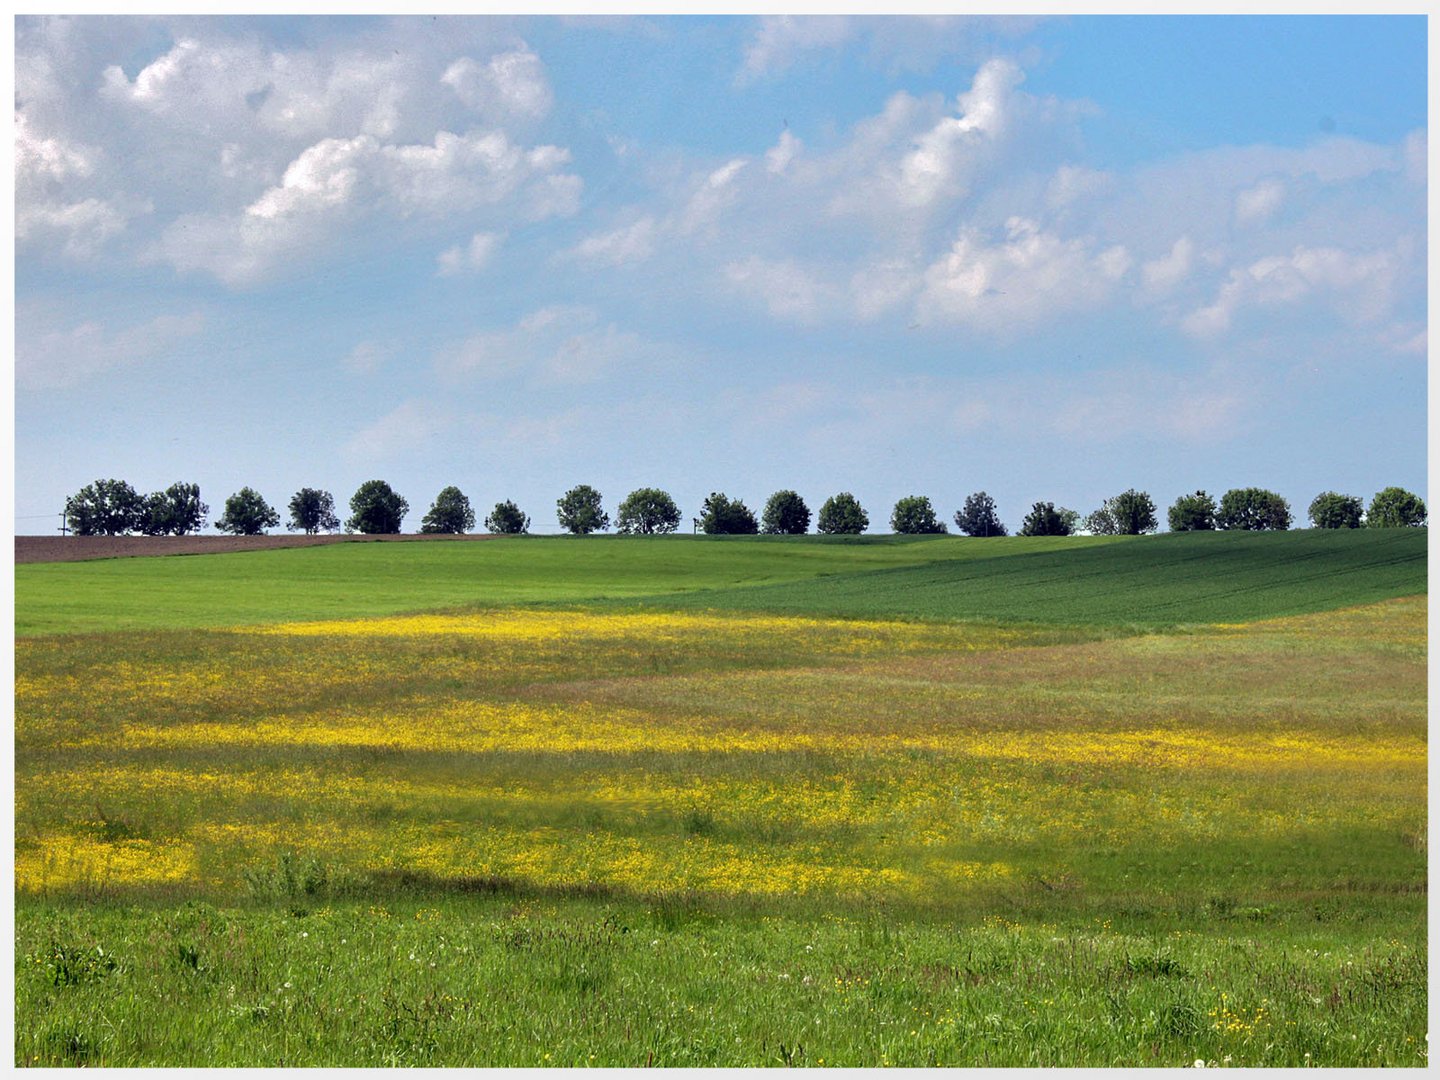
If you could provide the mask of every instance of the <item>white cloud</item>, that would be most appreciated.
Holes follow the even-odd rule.
[[[787,129],[782,131],[776,145],[766,152],[765,157],[767,171],[772,174],[783,174],[800,151],[804,144]]]
[[[447,68],[440,81],[451,88],[464,104],[492,121],[537,120],[547,115],[553,104],[553,95],[541,60],[532,50],[524,48],[497,54],[483,64],[468,56],[458,59]]]
[[[202,331],[206,320],[198,311],[183,315],[161,315],[143,323],[112,330],[92,320],[67,328],[53,327],[52,320],[32,312],[17,320],[16,351],[16,381],[20,388],[30,390],[57,389],[76,386],[162,356]]]
[[[373,374],[381,368],[394,352],[392,346],[367,341],[357,344],[340,362],[340,366],[347,372],[357,375],[366,375]]]
[[[1182,322],[1183,330],[1195,337],[1214,337],[1229,330],[1237,313],[1245,309],[1290,307],[1320,296],[1352,323],[1377,322],[1390,312],[1402,263],[1401,253],[1393,249],[1354,254],[1334,247],[1316,248],[1298,246],[1288,255],[1270,255],[1241,267],[1233,267],[1212,303],[1191,312]]]
[[[344,454],[353,460],[367,462],[380,462],[422,450],[436,439],[450,431],[458,424],[458,418],[451,409],[418,399],[410,399],[358,431],[342,447]]]
[[[804,324],[813,323],[837,303],[838,297],[833,287],[819,280],[795,261],[774,261],[752,257],[726,265],[724,277],[740,291],[761,301],[774,317]]]
[[[755,34],[745,47],[742,66],[736,81],[742,84],[788,68],[803,54],[818,49],[833,48],[849,40],[854,31],[854,20],[845,16],[812,16],[769,15],[761,17]]]
[[[466,245],[452,247],[442,252],[438,257],[438,276],[449,276],[481,270],[488,265],[504,238],[503,234],[494,232],[479,232],[474,235]]]
[[[1171,291],[1191,273],[1195,253],[1194,245],[1188,236],[1181,236],[1174,242],[1169,253],[1156,259],[1144,263],[1141,268],[1141,274],[1145,289],[1148,293],[1162,295]]]
[[[449,382],[518,380],[531,387],[581,386],[598,382],[625,370],[654,370],[668,361],[664,350],[613,323],[602,322],[596,310],[585,306],[555,305],[528,313],[511,328],[482,331],[440,349],[433,359],[437,373]]]
[[[587,237],[572,249],[570,254],[588,263],[617,266],[644,261],[654,253],[658,229],[656,219],[651,216],[645,216],[629,224],[608,232]]]
[[[1235,198],[1235,217],[1238,224],[1252,226],[1263,224],[1271,218],[1284,202],[1287,192],[1286,185],[1277,178],[1267,178],[1254,186],[1238,192]]]
[[[992,245],[977,230],[963,229],[949,252],[926,269],[924,290],[918,303],[925,317],[958,323],[1001,336],[1015,336],[1062,315],[1093,309],[1108,300],[1131,262],[1124,247],[1113,246],[1097,251],[1093,238],[1066,239],[1041,229],[1035,221],[1013,216],[1006,224],[1005,239]]]

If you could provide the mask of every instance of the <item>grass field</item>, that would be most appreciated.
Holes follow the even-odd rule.
[[[1426,1063],[1426,623],[1424,531],[1079,542],[943,539],[912,543],[618,540],[379,545],[17,569],[16,728],[17,1064],[1016,1065],[1422,1065]],[[239,582],[258,595],[229,602]]]

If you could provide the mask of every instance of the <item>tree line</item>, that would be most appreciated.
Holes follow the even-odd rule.
[[[201,500],[198,483],[177,482],[163,491],[142,495],[122,480],[96,480],[66,500],[66,525],[77,535],[185,535],[205,528],[210,508]],[[1203,490],[1180,496],[1168,509],[1169,530],[1287,530],[1293,519],[1288,502],[1275,492],[1257,487],[1227,490],[1218,502]],[[1087,516],[1050,502],[1034,502],[1018,530],[1018,536],[1135,535],[1155,532],[1159,526],[1156,506],[1147,492],[1130,489],[1106,500]],[[759,517],[742,501],[714,491],[704,500],[697,523],[706,534],[797,535],[809,532],[813,514],[803,498],[791,489],[771,494]],[[1428,511],[1418,495],[1390,486],[1375,495],[1367,508],[1359,497],[1327,491],[1317,495],[1308,508],[1309,521],[1318,528],[1399,527],[1424,526]],[[350,500],[351,516],[343,523],[347,533],[398,534],[410,504],[384,480],[362,483]],[[672,496],[657,487],[633,490],[616,508],[615,531],[629,536],[675,533],[683,517]],[[228,498],[214,527],[231,535],[261,535],[281,524],[281,516],[255,489],[244,487]],[[599,490],[581,483],[557,500],[558,523],[568,532],[577,536],[610,529],[611,522]],[[338,531],[342,526],[330,492],[306,487],[293,494],[285,528],[312,534]],[[422,521],[421,534],[461,534],[473,531],[478,520],[467,496],[454,485],[440,491]],[[815,518],[816,532],[829,535],[857,535],[869,529],[870,516],[853,495],[844,491],[825,500]],[[926,495],[910,495],[897,500],[888,522],[896,534],[941,534],[950,531]],[[982,490],[969,496],[952,518],[960,533],[978,537],[1007,536],[994,499]],[[482,523],[486,533],[520,535],[529,533],[530,519],[512,500],[498,502]]]

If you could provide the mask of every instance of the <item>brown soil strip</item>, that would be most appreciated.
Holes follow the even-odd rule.
[[[15,563],[77,561],[109,558],[172,555],[210,554],[311,546],[339,543],[412,541],[462,541],[491,539],[489,535],[481,534],[309,535],[301,534],[285,535],[267,536],[86,536],[15,536]]]

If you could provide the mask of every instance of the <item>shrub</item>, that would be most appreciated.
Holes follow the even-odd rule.
[[[702,530],[708,534],[723,534],[752,535],[758,533],[758,525],[752,512],[739,500],[731,500],[722,493],[712,493],[704,502],[700,519]]]
[[[245,486],[240,491],[227,498],[222,516],[214,523],[220,531],[236,535],[263,535],[266,529],[279,526],[280,516],[257,491]]]
[[[1372,527],[1418,527],[1426,524],[1427,516],[1426,506],[1420,498],[1407,490],[1391,486],[1377,493],[1372,500],[1367,516],[1367,524]]]
[[[84,487],[66,501],[66,522],[76,535],[122,535],[139,529],[145,501],[127,482],[111,479],[100,479]]]
[[[1227,491],[1222,497],[1216,519],[1218,528],[1228,530],[1269,531],[1283,531],[1289,528],[1291,521],[1289,505],[1280,495],[1266,489],[1246,488]]]
[[[801,496],[790,490],[782,490],[770,495],[762,515],[762,531],[767,534],[784,535],[798,535],[807,533],[811,520],[811,512]]]
[[[1070,536],[1074,530],[1076,514],[1063,508],[1057,508],[1052,502],[1035,502],[1023,521],[1019,536]]]
[[[389,484],[381,480],[369,480],[360,486],[350,501],[352,516],[346,523],[347,530],[366,534],[396,534],[400,532],[402,522],[409,508],[408,502],[391,488]]]
[[[1172,532],[1215,530],[1216,503],[1204,490],[1197,490],[1194,494],[1180,496],[1169,509],[1168,514],[1169,527]]]
[[[898,534],[936,534],[948,532],[946,525],[937,519],[929,499],[924,496],[906,496],[897,501],[890,520],[892,531]]]
[[[293,496],[288,505],[290,517],[286,527],[291,530],[301,530],[308,534],[315,534],[322,531],[333,532],[339,529],[340,521],[335,513],[333,496],[327,491],[308,488],[302,489]]]
[[[953,516],[958,529],[967,535],[984,537],[995,536],[1006,536],[1007,530],[999,520],[995,502],[986,492],[982,491],[968,496],[962,509]]]
[[[422,520],[421,532],[433,534],[462,534],[470,532],[474,528],[476,516],[467,497],[456,486],[446,486],[437,496],[430,509]]]
[[[681,513],[673,498],[665,491],[653,488],[642,488],[631,492],[620,505],[617,512],[617,529],[621,534],[634,535],[668,534],[675,531],[681,521]]]
[[[822,534],[833,535],[857,535],[867,530],[869,523],[868,515],[853,495],[847,492],[843,492],[827,499],[820,509],[817,521],[817,531]]]
[[[608,529],[610,521],[602,506],[602,495],[591,486],[582,484],[573,488],[557,501],[557,509],[561,526],[574,535],[586,535],[594,531]]]
[[[1361,527],[1364,510],[1363,502],[1360,498],[1327,491],[1317,495],[1308,508],[1308,515],[1314,527],[1327,529],[1356,528]]]
[[[527,533],[530,520],[528,516],[522,513],[515,503],[507,500],[496,504],[492,512],[484,521],[484,528],[489,533],[509,535],[522,535]]]

